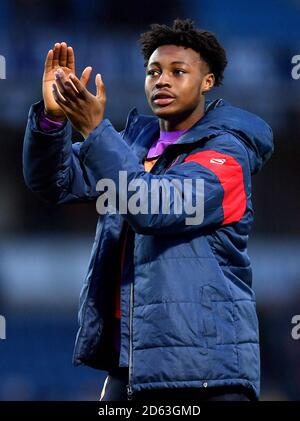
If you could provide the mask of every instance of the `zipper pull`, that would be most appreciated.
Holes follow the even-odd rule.
[[[125,386],[127,387],[127,397],[128,399],[126,400],[132,400],[133,398],[133,394],[132,387],[129,385]]]

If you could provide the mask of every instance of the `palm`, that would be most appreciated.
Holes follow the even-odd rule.
[[[55,78],[54,74],[55,72],[58,68],[62,68],[64,72],[67,76],[71,73],[71,69],[67,67],[61,66],[55,66],[54,68],[49,71],[45,72],[44,71],[43,80],[43,96],[46,110],[50,112],[55,115],[56,114],[60,115],[64,114],[60,107],[56,102],[53,96],[52,91],[52,86],[55,82]]]
[[[47,112],[51,115],[55,116],[59,116],[63,115],[63,111],[57,103],[54,98],[52,91],[53,90],[52,86],[55,82],[55,72],[60,68],[62,69],[67,77],[72,73],[75,74],[75,60],[74,53],[72,47],[68,47],[66,43],[56,43],[53,49],[49,51],[46,58],[45,63],[43,78],[43,96],[45,108]],[[90,76],[91,72],[91,68],[87,67],[83,72],[80,79],[82,83],[86,86]]]

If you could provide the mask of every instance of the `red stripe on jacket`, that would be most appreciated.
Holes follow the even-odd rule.
[[[207,150],[195,153],[188,156],[183,162],[195,162],[208,169],[214,173],[218,179],[224,190],[224,195],[222,203],[224,218],[222,225],[239,221],[244,214],[246,207],[246,195],[244,185],[244,177],[241,165],[232,156],[224,154],[211,150]]]

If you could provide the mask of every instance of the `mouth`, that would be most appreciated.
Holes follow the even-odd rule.
[[[172,103],[175,99],[175,97],[171,94],[168,92],[161,91],[153,95],[152,98],[153,103],[160,106],[166,106]]]

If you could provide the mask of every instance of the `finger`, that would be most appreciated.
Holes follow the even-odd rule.
[[[56,84],[53,84],[52,86],[52,90],[53,96],[58,105],[60,105],[62,109],[66,106],[66,101],[64,97],[61,94],[58,89]]]
[[[62,42],[61,45],[59,57],[59,65],[63,67],[66,67],[67,63],[67,44],[64,42]]]
[[[66,66],[71,69],[72,72],[75,73],[75,58],[73,48],[69,46],[68,48],[67,46],[67,62]]]
[[[75,90],[72,83],[66,79],[65,73],[60,69],[55,73],[55,78],[57,86],[59,91],[65,99],[69,99],[76,102],[77,98],[76,92]]]
[[[68,116],[72,111],[72,107],[70,106],[71,104],[62,97],[58,90],[57,86],[54,83],[52,86],[52,90],[53,96],[57,104],[59,105],[63,112],[66,117],[68,118]]]
[[[70,78],[73,83],[75,87],[78,92],[78,94],[77,96],[82,98],[86,98],[88,93],[87,89],[85,87],[81,82],[74,74],[70,74]]]
[[[52,49],[48,51],[45,61],[45,65],[44,66],[45,72],[50,72],[48,71],[52,70],[53,66],[53,51]]]
[[[58,71],[54,73],[56,84],[56,86],[61,94],[63,94],[64,88],[64,87],[61,74],[59,71]]]
[[[61,44],[57,43],[54,45],[53,52],[53,67],[57,67],[59,64],[60,45]]]
[[[92,68],[93,67],[89,66],[84,69],[80,78],[80,82],[86,87],[89,81],[92,72]]]
[[[96,92],[96,97],[101,100],[106,100],[106,97],[105,86],[102,79],[101,74],[98,73],[96,76],[95,81],[97,91]]]

